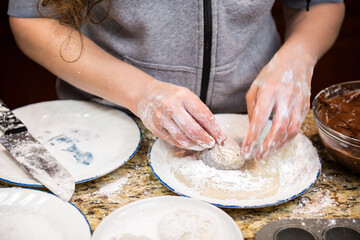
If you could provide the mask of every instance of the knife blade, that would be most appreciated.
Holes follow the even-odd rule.
[[[72,176],[50,152],[37,140],[29,133],[27,128],[0,99],[0,129],[4,134],[0,138],[0,142],[19,163],[36,179],[40,182],[48,189],[64,201],[68,201],[74,193],[75,186],[75,182]]]

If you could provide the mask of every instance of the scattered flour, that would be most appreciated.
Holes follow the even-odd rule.
[[[335,207],[340,204],[336,201],[336,200],[332,198],[330,190],[326,189],[321,189],[317,188],[313,196],[314,199],[318,199],[318,201],[311,201],[309,198],[305,197],[301,197],[297,206],[297,208],[292,211],[292,215],[294,216],[309,217],[322,217],[327,215],[327,211],[324,211],[324,209],[330,209]]]
[[[123,187],[127,182],[128,181],[128,177],[126,176],[120,178],[115,181],[105,185],[96,192],[96,194],[101,195],[111,195],[119,193],[122,191]]]
[[[110,197],[114,195],[116,195],[122,192],[124,185],[126,185],[127,182],[129,177],[127,176],[123,176],[116,180],[103,186],[99,190],[94,192],[88,195],[95,196],[105,196]]]

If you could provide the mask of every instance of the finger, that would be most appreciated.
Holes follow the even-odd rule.
[[[286,138],[283,139],[282,142],[281,146],[277,146],[277,150],[279,148],[288,141],[292,139],[298,134],[300,127],[302,121],[299,118],[299,117],[298,113],[292,113],[290,117],[289,126],[288,124],[287,131],[288,133]]]
[[[181,145],[171,137],[171,135],[166,131],[168,130],[163,129],[159,129],[156,131],[152,131],[155,136],[165,141],[166,141],[179,148],[183,148],[182,145]]]
[[[274,106],[274,97],[271,92],[262,92],[261,89],[258,93],[257,101],[254,110],[253,115],[250,121],[249,129],[242,146],[243,154],[246,159],[250,158],[251,153],[253,150],[256,142],[261,132],[264,128],[267,122],[271,112]]]
[[[163,121],[162,126],[178,144],[183,148],[191,150],[200,151],[205,150],[205,148],[201,146],[200,146],[186,135],[172,119],[167,119]]]
[[[289,101],[284,101],[282,104],[281,102],[279,106],[276,106],[273,121],[272,126],[259,151],[255,156],[256,159],[261,159],[263,158],[265,154],[269,154],[271,152],[277,147],[281,146],[287,138],[287,129],[289,124],[290,112],[292,108],[291,103],[289,107],[286,103]]]
[[[220,127],[215,117],[208,107],[199,99],[196,101],[191,101],[193,100],[186,101],[184,102],[185,108],[188,113],[207,133],[214,138],[217,143],[220,144],[225,140],[225,136],[224,136]]]
[[[153,134],[159,138],[172,144],[180,148],[184,148],[184,146],[174,139],[167,129],[165,129],[163,125],[166,125],[165,122],[172,122],[172,120],[163,115],[161,111],[156,111],[150,116],[152,116],[151,121],[147,121],[143,123]],[[168,125],[168,129],[171,129],[170,125],[169,127]]]
[[[171,136],[169,132],[165,129],[160,129],[154,132],[153,132],[155,136],[163,140],[168,142],[173,145],[179,148],[184,149],[184,147]],[[198,151],[197,149],[196,151]]]
[[[258,80],[255,80],[248,91],[246,95],[247,111],[249,120],[249,122],[252,117],[256,102],[257,95],[259,87],[258,82]]]
[[[172,117],[173,120],[176,124],[184,133],[187,137],[193,141],[199,146],[203,147],[204,148],[210,148],[214,146],[215,142],[214,138],[209,135],[192,117],[184,108],[181,114],[173,114]]]
[[[309,109],[310,104],[309,99],[304,99],[303,103],[296,105],[291,113],[290,118],[288,129],[287,128],[288,135],[287,139],[285,139],[284,143],[294,138],[298,133],[301,125]]]

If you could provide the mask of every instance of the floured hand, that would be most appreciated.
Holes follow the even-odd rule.
[[[146,127],[155,135],[161,139],[169,142],[178,147],[186,149],[200,151],[214,146],[216,142],[221,143],[223,139],[220,127],[218,125],[214,116],[205,104],[192,92],[186,88],[167,83],[154,80],[147,86],[144,94],[137,107],[136,115],[140,117]]]
[[[266,124],[271,112],[273,112],[273,123],[270,131],[259,150],[255,155],[255,159],[261,159],[267,154],[283,146],[285,142],[295,137],[299,130],[300,126],[306,115],[309,109],[310,103],[310,84],[314,66],[316,61],[304,53],[302,46],[294,49],[287,49],[284,51],[279,51],[263,69],[259,74],[246,95],[248,113],[250,124],[248,133],[242,145],[243,153],[246,159],[250,157],[254,148],[256,141]]]

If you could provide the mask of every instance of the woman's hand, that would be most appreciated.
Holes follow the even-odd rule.
[[[18,44],[26,54],[62,79],[85,91],[119,105],[127,108],[142,119],[145,125],[157,136],[174,144],[179,147],[188,149],[199,150],[210,148],[217,142],[222,142],[222,135],[219,127],[213,115],[197,96],[188,89],[159,81],[133,66],[121,61],[105,51],[84,35],[76,34],[71,35],[73,29],[61,25],[56,19],[38,18],[16,18],[10,17],[10,23]],[[64,41],[68,41],[70,35],[72,37],[61,55],[59,50],[63,45]],[[80,58],[72,63],[66,62],[63,57],[72,60],[78,57],[81,52]],[[80,49],[82,41],[84,52]]]
[[[299,46],[293,49],[280,50],[262,70],[253,83],[246,96],[247,106],[250,124],[248,133],[243,143],[243,153],[245,158],[250,158],[256,141],[266,124],[271,113],[273,112],[273,122],[270,130],[260,149],[255,155],[255,159],[262,159],[264,155],[282,147],[284,143],[295,137],[299,130],[300,126],[306,115],[309,109],[310,103],[310,84],[314,66],[316,61],[309,56],[302,47]]]
[[[281,147],[287,141],[293,138],[298,132],[301,124],[305,117],[310,105],[309,101],[310,95],[310,84],[314,66],[316,62],[331,46],[334,42],[339,32],[342,21],[344,17],[344,3],[323,3],[321,4],[312,5],[310,11],[300,10],[284,7],[284,15],[287,28],[285,42],[281,48],[267,65],[261,71],[252,85],[246,96],[250,125],[249,130],[242,147],[243,153],[245,158],[250,158],[257,139],[265,126],[272,111],[273,113],[273,123],[269,133],[262,145],[259,151],[255,154],[255,158],[262,159],[265,154]]]
[[[204,103],[192,92],[186,88],[154,80],[147,86],[143,95],[137,107],[136,115],[140,117],[146,127],[158,137],[173,144],[173,145],[186,149],[200,151],[214,146],[215,142],[220,143],[223,141],[222,134],[214,116]]]

